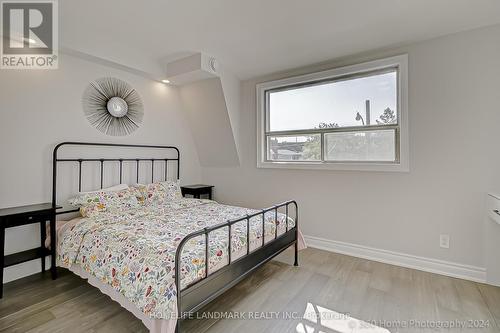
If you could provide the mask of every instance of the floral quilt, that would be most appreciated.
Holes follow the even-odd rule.
[[[174,279],[176,250],[181,240],[190,233],[237,218],[257,212],[256,210],[219,204],[213,201],[207,200],[181,198],[156,205],[148,205],[122,210],[101,212],[85,218],[64,232],[60,237],[58,252],[58,259],[61,266],[69,268],[73,265],[80,265],[82,269],[107,284],[123,295],[149,317],[159,319],[176,318],[176,298],[177,292]],[[200,236],[189,241],[184,248],[182,255],[181,274],[181,284],[182,288],[205,276],[205,236]],[[209,234],[209,274],[228,263],[228,231],[226,226]],[[246,254],[247,232],[246,220],[232,225],[231,254]],[[274,211],[265,214],[265,231],[264,238],[266,242],[273,239],[277,228],[279,234],[285,232],[287,224],[285,214],[278,214],[277,220]],[[250,219],[250,241],[253,249],[262,243],[262,219],[260,215]],[[288,228],[294,228],[294,221],[288,218]]]

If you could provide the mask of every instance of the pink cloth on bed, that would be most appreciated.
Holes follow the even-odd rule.
[[[77,217],[69,221],[63,221],[65,220],[60,221],[56,221],[56,240],[55,244],[57,244],[60,232],[66,224],[70,223],[70,225],[74,225],[80,221],[81,217]],[[47,236],[45,242],[45,248],[50,249],[51,240],[50,233],[50,224],[46,224],[46,234]]]
[[[302,233],[299,228],[298,235],[298,251],[306,249],[307,247],[305,240]]]

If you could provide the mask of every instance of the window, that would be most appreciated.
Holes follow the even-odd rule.
[[[258,111],[258,167],[333,169],[388,171],[408,171],[407,76],[407,56],[403,55],[371,62],[257,85]]]

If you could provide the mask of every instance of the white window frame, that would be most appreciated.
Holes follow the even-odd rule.
[[[304,169],[329,170],[387,171],[400,172],[409,172],[409,136],[408,113],[408,56],[406,54],[396,56],[319,72],[261,83],[256,85],[257,111],[257,168]],[[365,73],[380,71],[391,68],[398,68],[397,83],[398,94],[397,102],[399,138],[396,142],[396,156],[399,157],[396,162],[372,162],[366,161],[358,162],[314,161],[273,161],[267,160],[266,134],[270,134],[266,130],[266,116],[267,112],[266,91],[325,80],[334,80],[341,77],[361,75]],[[335,131],[349,131],[349,128],[340,128]],[[365,126],[365,130],[369,131],[374,126]],[[293,131],[288,131],[294,136]]]

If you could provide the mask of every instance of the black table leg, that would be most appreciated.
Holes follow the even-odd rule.
[[[54,281],[57,277],[56,256],[56,224],[55,215],[51,218],[50,223],[50,235],[51,247],[50,251],[51,257],[51,276]]]
[[[3,281],[4,263],[4,255],[5,235],[5,228],[1,227],[0,228],[0,298],[3,298]]]
[[[46,268],[45,251],[46,229],[46,221],[42,221],[41,223],[40,221],[40,226],[41,244],[42,252],[41,265],[41,269],[42,273],[45,272]]]
[[[211,188],[208,194],[208,199],[211,200],[212,200],[212,190]]]

